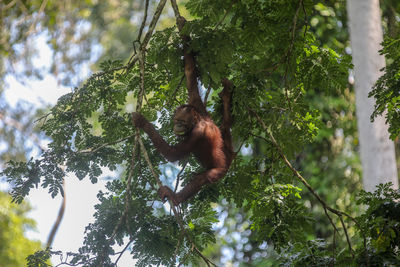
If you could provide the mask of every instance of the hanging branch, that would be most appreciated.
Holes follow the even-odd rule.
[[[166,0],[161,0],[159,3],[153,16],[153,18],[149,25],[149,29],[146,34],[141,44],[140,49],[141,50],[145,49],[146,48],[155,28],[156,25],[159,19],[163,9],[166,3]],[[127,71],[132,68],[134,64],[139,60],[138,56],[139,54],[134,53],[131,58],[128,62],[124,67]]]
[[[287,77],[290,63],[292,52],[294,46],[295,36],[297,21],[300,9],[302,6],[302,1],[304,0],[300,0],[297,8],[296,11],[295,15],[293,19],[293,23],[291,35],[291,39],[290,43],[289,48],[286,54],[286,66],[284,76],[285,95],[287,100],[289,109],[291,110],[291,104],[288,93]]]
[[[353,260],[355,257],[354,252],[352,248],[350,240],[347,232],[347,228],[345,226],[342,216],[340,216],[338,215],[339,218],[343,228],[346,238],[349,248],[350,251],[352,255]]]
[[[188,160],[187,160],[182,167],[182,168],[177,175],[175,189],[174,187],[174,192],[175,194],[178,188],[179,182],[181,177],[180,177],[183,172],[185,169],[188,163]]]
[[[203,259],[207,266],[216,265],[203,255],[199,249],[196,246],[194,242],[191,237],[186,230],[182,219],[179,214],[175,206],[170,199],[168,200],[175,217],[181,230],[185,235],[189,241],[192,245],[193,250]],[[144,93],[144,53],[145,47],[142,46],[142,50],[140,51],[138,56],[140,63],[140,69],[141,81],[140,90],[138,98],[138,102],[136,111],[140,112],[143,97]],[[139,144],[145,159],[151,172],[159,187],[163,186],[161,181],[156,173],[148,155],[147,151],[139,135],[139,128],[136,131],[137,134],[136,143],[138,142]],[[179,13],[176,2],[171,1],[173,7],[176,15],[180,18]],[[192,77],[192,79],[187,78],[187,80],[193,84],[193,81],[198,79]],[[178,26],[182,30],[183,24],[179,24]],[[188,75],[187,69],[185,69],[186,78]],[[146,42],[146,35],[144,42]]]
[[[173,9],[175,17],[177,20],[181,17],[178,5],[177,4],[176,0],[171,0],[171,5]]]
[[[118,266],[117,264],[122,256],[123,254],[127,249],[133,242],[133,240],[130,240],[126,246],[125,246],[121,252],[116,253],[116,255],[120,254],[119,255],[115,262],[114,261],[114,266]]]
[[[63,185],[62,184],[63,191],[62,200],[57,217],[54,223],[47,240],[46,244],[46,248],[50,248],[52,244],[60,224],[63,218],[65,212],[66,204],[66,192],[65,179],[64,177],[62,181]],[[65,167],[66,166],[60,166],[64,173]]]
[[[207,89],[205,96],[204,95],[204,100],[203,101],[205,106],[207,106],[207,103],[209,95],[211,91],[211,85],[209,85],[209,87]]]
[[[145,78],[144,80],[145,72],[145,62],[144,58],[145,52],[144,46],[143,49],[139,52],[140,74],[141,78],[139,96],[138,94],[138,99],[136,111],[140,112],[142,104],[145,89],[144,84],[145,86]],[[190,236],[186,231],[183,221],[171,200],[169,200],[170,206],[183,233],[187,236],[188,240],[192,243],[192,246],[198,255],[205,261],[208,266],[212,265],[217,266],[206,258],[196,246]],[[161,187],[163,186],[161,181],[158,176],[154,170],[146,149],[140,137],[139,129],[136,129],[136,137],[135,148],[139,142],[139,144],[142,152],[150,170],[157,183],[158,186]],[[127,189],[130,188],[130,184],[131,176],[128,178]],[[129,196],[130,191],[127,190]],[[128,202],[125,204],[128,205]]]
[[[141,36],[147,19],[148,9],[149,4],[149,0],[146,0],[145,7],[144,17],[141,24],[138,35],[137,39],[140,43]]]
[[[140,84],[140,90],[139,92],[136,110],[138,112],[141,110],[144,93],[144,78],[145,72],[144,59],[145,49],[148,43],[164,7],[167,0],[162,0],[158,5],[155,12],[152,20],[149,26],[149,30],[148,30],[142,43],[141,44],[139,52],[134,54],[129,61],[124,67],[114,69],[94,75],[90,78],[101,76],[99,75],[120,69],[125,69],[127,72],[139,59],[140,67],[140,75],[141,79]],[[136,156],[135,152],[139,146],[140,136],[139,129],[136,129],[134,136],[135,136],[135,140],[134,145],[132,151],[132,157],[131,166],[128,174],[128,178],[126,183],[126,187],[125,208],[122,214],[114,228],[112,233],[108,241],[110,242],[114,239],[116,235],[118,230],[122,224],[128,213],[131,199],[131,189],[134,167],[136,160]],[[103,258],[106,252],[105,248],[100,256],[100,263],[103,267]],[[147,20],[147,15],[145,15],[142,22],[142,27],[145,23],[146,18]],[[93,150],[85,151],[86,152],[92,152],[97,150],[104,146],[104,145]],[[133,137],[131,136],[115,141],[119,142],[128,138]],[[140,39],[141,32],[138,37]],[[127,225],[128,229],[129,227],[128,223]]]

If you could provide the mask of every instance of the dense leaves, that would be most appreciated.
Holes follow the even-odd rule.
[[[400,259],[400,207],[399,203],[400,197],[400,190],[395,190],[390,187],[393,185],[389,184],[379,185],[376,191],[372,193],[363,191],[361,192],[357,201],[358,204],[367,204],[368,206],[366,212],[359,217],[359,227],[362,234],[368,237],[365,249],[362,253],[363,253],[365,257],[359,259],[363,264],[380,265],[395,265],[399,263]]]
[[[386,121],[389,125],[389,130],[391,138],[394,139],[399,136],[400,132],[400,94],[399,90],[400,86],[400,39],[394,39],[387,37],[383,44],[383,48],[381,52],[387,59],[387,65],[384,69],[384,74],[379,79],[370,94],[372,96],[376,98],[376,103],[375,110],[371,118],[372,119],[378,115],[383,115],[386,111]]]
[[[171,116],[175,108],[187,100],[182,57],[182,40],[175,26],[154,33],[145,54],[144,70],[135,65],[127,67],[117,58],[101,63],[102,72],[93,75],[80,87],[62,97],[43,120],[43,130],[51,138],[50,149],[39,158],[24,163],[12,161],[3,173],[14,186],[12,192],[14,200],[20,202],[33,186],[48,187],[53,197],[62,190],[62,180],[66,172],[74,173],[78,179],[89,178],[94,184],[106,169],[115,172],[115,178],[108,183],[106,191],[98,194],[100,202],[96,207],[95,221],[86,227],[84,243],[78,254],[73,254],[72,264],[80,263],[86,266],[112,266],[118,253],[113,245],[132,246],[132,258],[137,260],[137,266],[187,264],[196,264],[200,257],[196,251],[202,251],[215,242],[215,224],[221,220],[220,215],[211,203],[223,199],[245,214],[243,229],[247,237],[251,237],[252,247],[258,248],[267,242],[281,252],[281,260],[289,264],[327,265],[350,259],[353,251],[344,246],[336,256],[334,245],[322,240],[309,241],[315,237],[311,225],[320,221],[311,217],[310,202],[303,199],[304,192],[289,168],[282,159],[282,152],[290,161],[295,161],[306,144],[326,138],[333,133],[322,125],[328,120],[317,100],[320,95],[341,94],[348,98],[347,77],[351,64],[348,55],[321,45],[317,38],[319,34],[309,30],[309,20],[317,2],[284,0],[264,1],[221,1],[199,0],[188,2],[186,7],[196,18],[186,23],[183,33],[191,37],[190,48],[195,55],[202,92],[211,91],[207,104],[214,120],[218,123],[221,119],[221,102],[218,96],[221,78],[228,77],[234,84],[232,113],[234,121],[232,132],[238,153],[225,179],[204,189],[193,199],[181,206],[180,213],[184,223],[182,229],[177,218],[168,213],[156,196],[157,184],[140,148],[134,147],[135,131],[130,118],[141,92],[143,77],[144,100],[141,112],[156,125],[168,142],[176,142],[171,130]],[[166,185],[175,186],[176,166],[169,164],[156,152],[147,138],[143,137],[144,145],[156,172]],[[391,222],[379,225],[386,237],[377,247],[393,252],[398,237],[389,229],[398,229]],[[201,169],[192,157],[185,168],[179,182],[186,183],[193,173]],[[369,223],[361,223],[363,236],[374,236]],[[49,255],[39,253],[30,257],[31,263]],[[320,176],[311,166],[304,171]],[[376,224],[383,215],[378,213],[372,224]],[[341,224],[338,220],[330,223],[336,228]],[[344,244],[345,236],[341,235],[339,245]],[[271,142],[271,133],[279,144]],[[317,10],[326,10],[319,3]],[[334,107],[344,105],[338,100]],[[373,201],[364,197],[366,203]],[[363,249],[359,244],[357,252]]]

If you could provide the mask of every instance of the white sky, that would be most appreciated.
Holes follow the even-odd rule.
[[[98,184],[92,184],[88,178],[80,181],[74,176],[68,176],[66,180],[66,208],[63,219],[53,242],[53,250],[60,250],[64,252],[77,252],[77,249],[82,245],[83,241],[85,227],[88,223],[93,221],[94,205],[98,202],[96,196],[99,190],[104,189],[105,181],[99,180]],[[60,86],[52,75],[46,75],[43,80],[35,80],[29,81],[24,85],[18,82],[14,77],[10,76],[6,77],[6,81],[7,87],[4,93],[7,100],[11,105],[15,105],[18,101],[23,100],[34,104],[38,106],[45,104],[55,104],[58,98],[66,93],[70,92],[70,88]],[[37,222],[37,232],[31,231],[27,233],[28,237],[34,239],[38,239],[45,245],[49,232],[56,219],[61,202],[61,196],[52,199],[47,189],[37,188],[39,189],[32,189],[30,194],[27,199],[33,208],[29,216]],[[47,67],[50,63],[51,52],[49,48],[46,44],[44,38],[39,37],[37,42],[39,54],[34,64],[40,67]],[[133,266],[133,261],[130,257],[129,251],[126,251],[120,260],[118,266]],[[57,257],[51,261],[55,264],[60,263]]]

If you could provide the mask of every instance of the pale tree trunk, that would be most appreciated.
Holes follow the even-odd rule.
[[[398,188],[398,177],[395,156],[394,143],[389,139],[388,126],[386,125],[384,116],[378,116],[372,124],[370,118],[373,111],[375,102],[373,98],[368,98],[368,95],[377,79],[382,75],[381,70],[385,65],[385,58],[377,52],[381,49],[382,35],[381,20],[379,0],[347,0],[347,6],[350,30],[350,35],[355,76],[356,108],[357,120],[360,143],[360,150],[363,174],[363,184],[366,191],[374,191],[378,183],[393,182],[394,188]]]

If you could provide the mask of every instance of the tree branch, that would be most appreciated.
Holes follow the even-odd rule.
[[[300,0],[299,3],[298,7],[297,7],[295,15],[293,19],[293,23],[291,35],[291,40],[288,51],[287,50],[286,57],[286,66],[284,76],[285,94],[288,104],[289,109],[291,110],[291,103],[289,98],[288,91],[287,86],[288,88],[287,82],[287,78],[292,52],[294,45],[295,36],[297,21],[299,12],[302,5],[302,1],[304,0]]]
[[[188,163],[188,159],[184,164],[182,168],[177,175],[175,188],[174,189],[174,193],[176,193],[179,183],[181,174],[182,174]]]
[[[60,206],[58,214],[56,219],[51,230],[46,243],[46,248],[50,248],[56,235],[57,231],[62,220],[65,212],[66,204],[66,193],[65,180],[63,177],[63,183],[62,187],[64,192],[63,191],[62,198],[62,202]],[[65,167],[66,166],[59,166],[61,167],[64,173]]]
[[[145,6],[145,10],[143,19],[140,27],[137,39],[140,43],[141,36],[147,19],[148,9],[149,4],[149,0],[146,0]]]
[[[282,149],[275,139],[271,131],[260,118],[257,113],[250,109],[250,112],[255,115],[257,120],[263,128],[269,137],[269,141],[272,143],[279,153],[280,156],[287,166],[291,169],[294,174],[306,187],[319,202],[323,206],[324,210],[328,210],[338,216],[341,221],[346,236],[346,240],[349,246],[351,255],[354,257],[354,254],[351,247],[351,243],[349,238],[347,234],[347,229],[341,217],[345,216],[349,218],[357,224],[357,221],[353,217],[348,214],[344,212],[330,207],[313,189],[308,183],[304,177],[294,168],[286,157]],[[337,230],[329,216],[328,217],[335,230]]]
[[[158,5],[152,19],[151,23],[149,25],[149,29],[146,34],[143,40],[143,42],[141,42],[140,50],[144,50],[146,48],[155,28],[156,25],[159,19],[166,2],[166,0],[161,0]],[[139,60],[139,58],[138,54],[134,53],[128,62],[124,67],[127,71],[132,68],[135,63]]]
[[[228,9],[226,10],[224,15],[223,18],[219,21],[218,22],[215,26],[213,30],[215,31],[219,26],[225,19],[232,8],[234,4],[234,1],[232,1]]]
[[[85,153],[89,154],[90,153],[94,153],[103,148],[104,147],[117,144],[130,138],[135,136],[135,134],[133,134],[119,139],[115,141],[107,143],[104,143],[100,145],[97,147],[93,148],[89,148],[78,151],[75,153]]]
[[[179,31],[183,42],[184,66],[184,72],[186,77],[186,81],[188,92],[189,101],[187,102],[191,105],[195,106],[200,114],[204,116],[208,116],[208,113],[201,98],[199,93],[198,82],[198,76],[195,57],[193,51],[190,51],[189,43],[190,41],[190,37],[181,33],[186,23],[186,19],[180,15],[179,10],[176,3],[176,0],[171,0],[171,3],[175,12],[176,22]]]

